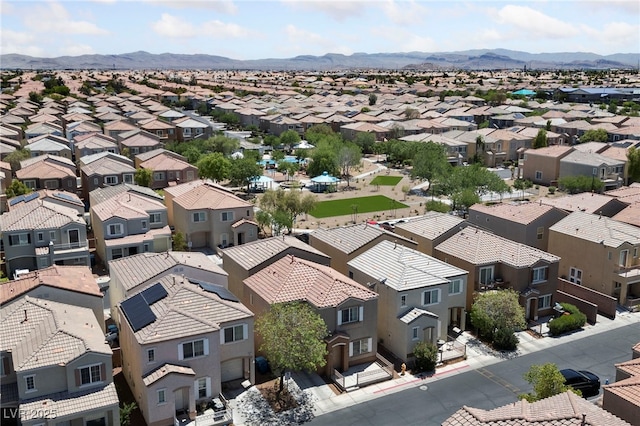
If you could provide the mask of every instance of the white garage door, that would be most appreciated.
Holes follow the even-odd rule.
[[[238,358],[221,363],[221,381],[224,382],[244,378],[243,373],[243,363],[242,358]]]

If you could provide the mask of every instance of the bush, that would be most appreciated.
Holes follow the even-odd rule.
[[[548,189],[548,193],[552,195],[555,193],[556,189],[556,187],[554,186],[550,186]]]
[[[431,343],[425,342],[418,342],[414,348],[413,353],[415,357],[415,363],[417,372],[434,371],[436,365],[438,354],[438,350],[437,346]]]
[[[518,338],[513,331],[508,329],[500,328],[495,332],[493,340],[493,345],[495,349],[511,351],[516,349],[519,342]]]
[[[556,336],[568,332],[579,329],[586,323],[586,315],[579,311],[577,307],[571,304],[565,303],[560,303],[566,313],[561,316],[550,321],[549,324],[549,331],[552,336]]]

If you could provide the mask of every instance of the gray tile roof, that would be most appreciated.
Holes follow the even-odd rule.
[[[176,365],[168,363],[166,363],[153,370],[143,377],[143,382],[147,387],[159,380],[163,378],[172,373],[193,376],[195,376],[195,373],[193,369],[189,367]]]
[[[145,187],[133,184],[122,183],[122,184],[96,189],[90,192],[90,197],[93,204],[101,202],[125,192],[137,193],[155,199],[162,201],[164,197],[160,195],[150,188]]]
[[[449,283],[450,278],[457,277],[468,274],[468,272],[420,252],[388,241],[383,241],[348,262],[349,266],[359,270],[379,280],[385,280],[385,285],[398,291],[420,288]]]
[[[113,217],[117,217],[125,219],[142,218],[148,218],[151,212],[166,211],[166,207],[162,201],[132,192],[124,192],[91,206],[91,209],[98,218],[103,222]]]
[[[3,232],[42,229],[56,229],[70,224],[75,223],[81,226],[86,226],[83,216],[79,216],[76,209],[59,205],[45,200],[35,200],[33,201],[13,208],[8,212],[0,216],[0,228]]]
[[[327,229],[319,229],[310,234],[310,241],[317,240],[330,245],[344,253],[349,254],[370,243],[380,236],[385,234],[393,236],[394,239],[401,240],[408,240],[400,235],[394,234],[376,226],[372,226],[367,223]]]
[[[282,253],[288,251],[293,248],[311,253],[316,255],[325,257],[329,261],[330,257],[318,250],[294,237],[288,236],[274,237],[257,240],[253,242],[232,247],[222,250],[223,258],[228,258],[232,259],[246,270],[250,270],[259,265],[272,259]]]
[[[422,316],[429,316],[437,319],[438,315],[428,311],[415,307],[410,309],[405,313],[398,316],[399,320],[407,324],[409,324],[418,318]]]
[[[603,216],[591,214],[579,211],[575,211],[555,224],[550,228],[550,232],[556,232],[593,242],[601,243],[606,246],[616,248],[626,242],[632,245],[636,245],[640,244],[640,231],[637,227]]]
[[[464,226],[465,222],[462,218],[444,213],[431,211],[419,218],[415,218],[403,223],[397,223],[395,227],[424,237],[430,240],[432,240],[440,236],[444,233],[459,226]]]
[[[451,255],[475,265],[487,265],[501,263],[517,268],[524,268],[532,266],[541,260],[551,263],[559,262],[559,257],[549,253],[487,232],[474,227],[467,227],[436,246],[435,249],[446,254]]]
[[[107,156],[102,157],[88,163],[86,163],[87,157],[92,157],[99,154],[95,154],[91,156],[82,157],[81,161],[85,163],[80,167],[83,173],[89,176],[96,174],[99,175],[117,174],[124,173],[135,173],[136,170],[133,165]],[[127,157],[122,157],[129,161],[130,161]],[[108,154],[115,155],[115,154],[108,153]]]
[[[567,211],[581,211],[591,213],[597,213],[608,206],[621,206],[620,210],[626,205],[624,202],[612,196],[594,193],[581,193],[579,194],[567,195],[555,198],[540,198],[539,202],[543,204],[552,206]]]

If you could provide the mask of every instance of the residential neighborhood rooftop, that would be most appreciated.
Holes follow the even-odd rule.
[[[582,239],[603,244],[604,246],[616,248],[625,243],[636,245],[640,244],[640,232],[637,227],[604,216],[592,214],[580,211],[575,211],[552,226],[550,227],[550,231],[560,233]]]

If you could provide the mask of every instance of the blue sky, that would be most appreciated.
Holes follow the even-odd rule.
[[[42,57],[88,54],[120,54],[142,50],[152,53],[203,53],[241,59],[285,58],[306,54],[310,55],[421,51],[438,52],[483,48],[503,48],[534,53],[581,51],[601,54],[622,53],[640,53],[640,0],[518,0],[503,2],[478,0],[412,1],[388,0],[271,0],[106,0],[10,1],[0,0],[0,53],[19,53]]]

